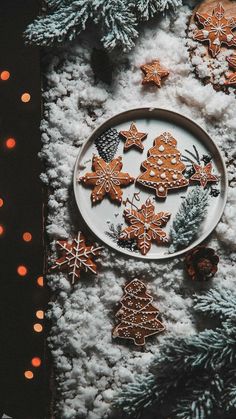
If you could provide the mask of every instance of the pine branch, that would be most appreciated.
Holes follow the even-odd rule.
[[[205,190],[199,186],[198,186],[191,190],[188,194],[184,200],[181,204],[179,209],[173,222],[172,227],[170,231],[170,239],[172,242],[168,252],[174,253],[175,251],[188,246],[194,239],[199,231],[199,227],[207,213],[208,197],[209,195],[207,190]]]
[[[158,13],[170,8],[176,9],[177,7],[182,5],[182,0],[137,0],[135,4],[135,6],[139,15],[141,20],[148,20],[154,16]]]
[[[210,290],[204,295],[199,296],[195,297],[194,302],[195,304],[194,309],[199,312],[205,315],[208,315],[212,317],[217,317],[221,320],[225,320],[236,321],[236,295],[232,291],[225,288],[216,288],[211,290]]]

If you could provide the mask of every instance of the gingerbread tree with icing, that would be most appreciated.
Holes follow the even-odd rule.
[[[125,286],[123,298],[121,300],[121,307],[116,315],[120,322],[113,330],[112,334],[114,338],[132,339],[136,345],[141,346],[145,345],[145,341],[146,337],[162,332],[165,328],[164,326],[157,318],[159,311],[152,303],[153,299],[151,295],[147,293],[145,284],[138,279],[134,279]]]
[[[180,160],[181,154],[177,148],[177,141],[170,133],[165,132],[154,140],[154,145],[148,152],[148,158],[142,163],[142,167],[146,171],[137,177],[137,182],[148,188],[155,189],[157,198],[166,198],[168,190],[172,190],[182,188],[187,186],[190,182],[182,175],[186,167],[184,163]]]

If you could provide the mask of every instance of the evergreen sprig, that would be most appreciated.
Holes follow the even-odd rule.
[[[207,212],[209,194],[207,190],[205,190],[199,186],[197,186],[189,192],[182,202],[173,222],[170,232],[170,237],[171,245],[169,248],[169,252],[172,253],[183,248],[187,247],[195,238],[199,230],[199,228]]]
[[[90,21],[94,21],[101,30],[101,40],[105,48],[110,50],[118,46],[125,50],[129,50],[134,46],[134,42],[138,35],[138,25],[140,21],[149,19],[159,12],[182,5],[182,0],[79,0],[45,0],[45,7],[42,14],[32,23],[27,28],[24,35],[27,43],[43,46],[48,46],[56,44],[61,44],[67,41],[71,41],[85,29]]]
[[[154,404],[157,410],[166,404],[170,405],[170,394],[173,404],[168,408],[172,418],[185,419],[203,419],[219,417],[225,417],[230,412],[236,413],[236,303],[236,293],[230,292],[224,289],[217,289],[213,291],[209,291],[206,295],[195,298],[196,310],[202,314],[214,316],[220,325],[215,329],[206,330],[186,338],[177,338],[167,341],[156,356],[150,366],[150,374],[138,376],[135,381],[123,387],[122,392],[116,396],[115,405],[131,416]]]

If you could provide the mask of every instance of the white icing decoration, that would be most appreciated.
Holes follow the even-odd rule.
[[[220,46],[221,44],[219,38],[217,38],[213,41],[213,45],[217,45]]]
[[[162,152],[163,150],[164,152],[164,148],[165,149],[163,145],[160,145],[158,149],[158,150]]]
[[[172,178],[175,180],[178,178],[176,174],[173,174]]]
[[[158,159],[157,163],[158,165],[162,165],[163,163],[164,162],[160,159]]]
[[[153,177],[155,176],[155,173],[152,169],[150,172],[150,176]]]
[[[227,37],[227,42],[229,42],[233,39],[233,35],[232,34],[228,34]]]
[[[175,158],[174,158],[171,160],[171,164],[176,164],[177,162]]]
[[[161,179],[165,179],[166,178],[166,174],[164,173],[163,173],[160,175]]]
[[[204,38],[207,38],[209,34],[209,31],[205,30],[202,31]]]
[[[162,186],[157,189],[161,192],[164,192],[164,188]]]

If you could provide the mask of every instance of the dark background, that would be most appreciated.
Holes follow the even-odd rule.
[[[11,75],[8,81],[0,81],[0,196],[4,201],[4,205],[0,209],[0,223],[5,227],[5,232],[0,238],[0,330],[1,334],[0,351],[0,418],[3,413],[18,419],[39,419],[48,417],[48,384],[45,342],[45,322],[35,317],[36,310],[45,309],[47,298],[46,288],[37,285],[37,278],[43,274],[43,193],[39,175],[42,170],[37,155],[40,149],[40,133],[39,129],[41,108],[40,85],[40,58],[38,48],[24,46],[22,32],[38,13],[41,5],[37,0],[8,0],[0,2],[0,73],[7,69]],[[25,265],[28,269],[28,274],[21,278],[17,273],[17,265]],[[5,142],[8,137],[15,137],[16,147],[10,150],[6,148]],[[41,357],[42,363],[41,368],[32,368],[31,359],[35,356]],[[31,95],[30,103],[22,103],[20,95],[28,91]],[[26,230],[32,234],[32,241],[27,243],[22,240],[22,235]],[[33,332],[33,324],[39,322],[44,328],[42,333]],[[25,370],[32,370],[35,377],[31,380],[27,380],[24,375]]]

